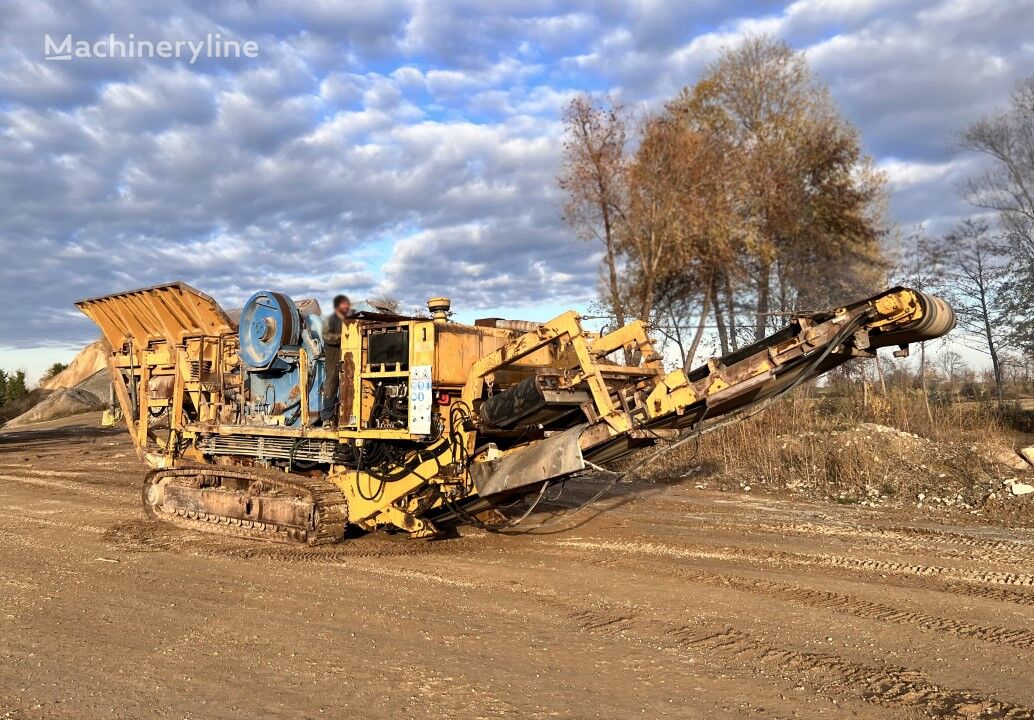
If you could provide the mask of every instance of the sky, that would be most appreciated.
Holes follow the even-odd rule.
[[[0,308],[0,367],[28,369],[31,377],[97,336],[97,329],[71,305],[79,298],[183,279],[233,308],[260,288],[326,301],[340,290],[356,298],[387,292],[416,307],[434,295],[449,295],[460,319],[495,316],[545,319],[564,309],[588,307],[598,286],[599,253],[563,225],[556,176],[562,145],[561,110],[578,92],[606,93],[646,112],[696,80],[705,64],[749,34],[770,34],[803,52],[892,183],[891,217],[906,230],[920,223],[939,233],[972,210],[958,198],[958,184],[979,168],[979,160],[953,148],[952,133],[1004,104],[1015,80],[1034,71],[1034,0],[801,0],[792,3],[713,0],[642,0],[631,2],[477,2],[473,0],[266,1],[189,2],[0,0]],[[255,57],[124,57],[44,58],[46,34],[54,41],[199,43],[209,38],[255,43]]]

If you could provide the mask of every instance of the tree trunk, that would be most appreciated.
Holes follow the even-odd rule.
[[[986,340],[991,360],[995,383],[997,404],[1001,408],[1004,404],[1003,372],[993,334],[990,322],[986,293],[981,286],[979,301],[980,299],[981,312]]]
[[[728,334],[733,352],[738,349],[738,337],[736,317],[736,308],[731,279],[726,272],[723,276],[724,293],[726,300],[726,305],[728,313]],[[717,288],[713,299],[717,306]]]
[[[755,341],[762,339],[765,334],[770,306],[770,281],[771,267],[769,261],[763,260],[760,265],[757,283],[756,315],[755,326]]]
[[[612,308],[619,328],[625,325],[625,315],[620,296],[616,263],[616,251],[614,246],[613,231],[609,208],[605,202],[601,205],[604,227],[604,237],[606,248],[606,260],[608,271],[608,277]]]
[[[691,369],[693,361],[703,335],[710,307],[712,295],[715,291],[715,285],[712,279],[705,287],[699,321],[689,350],[684,357],[683,369],[687,371]]]
[[[927,384],[926,361],[925,342],[920,342],[920,384],[928,419],[932,428],[934,420],[929,400],[929,394]]]
[[[788,289],[783,264],[782,262],[777,262],[777,277],[779,292],[779,312],[785,314],[790,311],[788,299]]]
[[[998,353],[993,341],[989,338],[989,352],[991,359],[996,388],[997,403],[1000,407],[1004,405],[1004,381],[1002,365],[998,356]]]
[[[645,249],[639,249],[641,267],[645,269],[640,298],[639,319],[648,324],[653,310],[654,298],[654,290],[661,254],[656,251],[656,233],[651,230],[649,239],[644,241]]]
[[[714,297],[714,314],[720,342],[721,351],[723,356],[728,355],[730,351],[729,346],[729,337],[722,310],[721,305],[717,300],[717,294],[716,281],[712,277],[711,293]]]
[[[672,324],[673,338],[678,348],[680,357],[685,358],[686,356],[686,351],[684,346],[681,328],[678,317],[677,317],[673,307],[669,306],[669,319]]]
[[[874,356],[875,365],[879,380],[882,394],[885,398],[887,394],[887,390],[884,373],[878,352]]]

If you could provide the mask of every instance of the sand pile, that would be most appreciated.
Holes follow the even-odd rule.
[[[25,413],[47,397],[53,392],[41,388],[37,388],[32,390],[26,395],[11,403],[7,403],[0,407],[0,426],[3,426],[11,420]]]
[[[29,410],[8,422],[5,427],[17,427],[103,409],[108,406],[108,401],[88,391],[78,387],[55,390],[44,399]]]
[[[41,388],[47,390],[56,390],[60,388],[73,388],[94,376],[100,371],[106,369],[106,359],[110,351],[108,344],[103,340],[97,340],[80,351],[67,368],[53,377],[40,383]]]
[[[108,408],[110,389],[110,381],[105,359],[109,351],[108,344],[101,339],[85,347],[73,360],[65,370],[46,381],[27,395],[14,403],[3,407],[0,413],[0,425],[7,427],[17,427]]]

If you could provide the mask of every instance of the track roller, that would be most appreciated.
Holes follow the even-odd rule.
[[[181,527],[227,535],[315,545],[341,541],[347,519],[347,501],[338,488],[327,480],[250,467],[189,466],[152,471],[145,478],[142,489],[143,506],[149,516]]]

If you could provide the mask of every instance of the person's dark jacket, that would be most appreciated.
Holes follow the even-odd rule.
[[[333,313],[323,320],[323,340],[325,346],[340,348],[341,344],[342,328],[342,319],[335,313]]]

